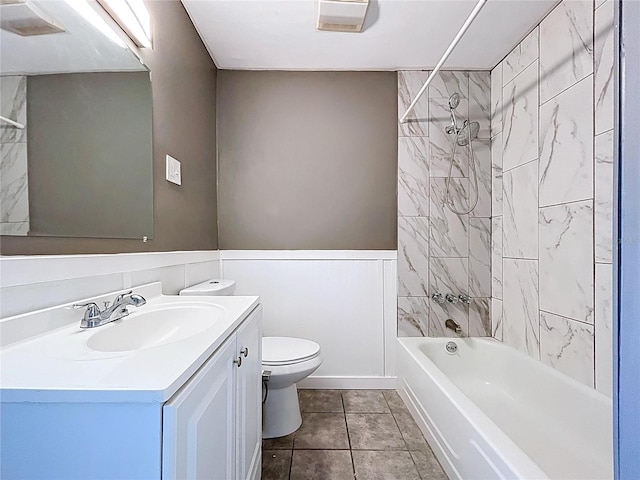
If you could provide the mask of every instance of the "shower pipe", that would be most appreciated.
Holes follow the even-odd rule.
[[[25,128],[23,124],[20,123],[3,116],[0,116],[0,121],[7,123],[10,125],[14,126],[14,127],[19,129],[23,129]]]
[[[437,64],[416,96],[404,114],[400,119],[400,123],[406,123],[408,116],[428,87],[464,35],[474,20],[488,0],[479,0],[471,13],[449,46],[440,60]]]

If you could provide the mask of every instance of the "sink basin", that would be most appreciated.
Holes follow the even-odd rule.
[[[195,304],[165,305],[159,305],[142,307],[139,311],[132,311],[130,315],[122,319],[101,327],[96,327],[96,331],[87,339],[86,344],[89,349],[101,352],[119,352],[140,350],[173,343],[193,336],[213,327],[223,318],[224,309],[218,305]]]

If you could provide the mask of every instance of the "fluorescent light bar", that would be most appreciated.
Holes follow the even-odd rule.
[[[66,0],[66,3],[88,22],[96,28],[114,43],[123,48],[127,48],[124,42],[111,28],[89,4],[87,0]]]
[[[152,46],[151,37],[151,18],[142,0],[98,0],[133,41],[135,42],[138,47],[150,48]]]

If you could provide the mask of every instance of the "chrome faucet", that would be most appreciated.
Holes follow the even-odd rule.
[[[462,333],[462,330],[459,324],[452,319],[447,319],[445,322],[445,327],[454,331],[458,335]]]
[[[431,297],[434,302],[438,304],[443,304],[445,301],[444,297],[441,293],[435,292],[437,293],[432,294]]]
[[[471,299],[469,295],[465,294],[460,294],[458,297],[460,301],[461,302],[467,305],[469,305],[471,301]]]
[[[87,307],[80,325],[81,328],[92,328],[104,325],[129,315],[128,306],[132,306],[139,307],[145,304],[146,300],[140,295],[136,294],[132,294],[132,290],[127,292],[117,295],[110,307],[109,302],[105,302],[105,309],[101,311],[97,304],[93,302],[82,304],[74,304],[73,307],[78,308]]]
[[[458,302],[459,298],[454,295],[450,293],[447,293],[445,297],[447,302],[448,302],[451,304],[455,304]]]

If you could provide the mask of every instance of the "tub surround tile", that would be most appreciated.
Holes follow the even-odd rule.
[[[382,391],[370,390],[352,390],[350,391],[346,391],[342,394],[344,405],[344,411],[347,413],[391,413]]]
[[[538,62],[536,61],[528,67],[511,82],[504,87],[503,92],[504,111],[503,116],[503,148],[502,152],[503,162],[503,170],[508,170],[538,158]]]
[[[596,135],[614,128],[614,56],[615,49],[614,11],[614,0],[607,0],[595,11],[594,73],[595,123],[595,129]]]
[[[398,74],[398,119],[404,114],[415,97],[429,76],[429,71],[400,71]],[[428,136],[429,116],[429,102],[423,100],[418,102],[410,114],[406,123],[399,123],[399,136]]]
[[[350,450],[295,450],[293,453],[290,478],[291,480],[328,479],[347,479],[353,477],[353,470]]]
[[[477,121],[480,125],[480,129],[478,134],[478,138],[489,139],[491,135],[491,79],[490,72],[486,71],[472,71],[468,73],[469,85],[469,117],[470,121]]]
[[[555,97],[540,107],[540,139],[539,196],[540,206],[545,206],[593,198],[593,87],[592,78],[588,77]]]
[[[27,106],[27,76],[0,76],[0,115],[16,121],[26,126]],[[0,143],[27,143],[27,134],[26,129],[18,129],[3,122],[0,125]]]
[[[294,449],[322,449],[347,450],[350,448],[344,414],[340,413],[302,413],[303,420],[302,425],[299,430],[295,433],[294,444]]]
[[[593,72],[593,2],[589,0],[562,1],[540,24],[540,104],[544,103],[567,88],[581,80]],[[559,32],[563,32],[559,38]]]
[[[420,216],[424,217],[429,215],[429,185],[427,179],[429,178],[428,137],[398,137],[398,216]]]
[[[560,205],[540,209],[540,251],[539,264],[541,281],[540,286],[540,308],[545,311],[587,323],[593,324],[593,293],[594,289],[593,244],[593,201],[587,201]]]
[[[15,223],[0,223],[0,235],[16,235],[23,236],[28,234],[30,230],[30,222],[17,222]]]
[[[469,331],[468,335],[471,337],[492,337],[492,325],[490,309],[490,298],[473,298],[469,307]]]
[[[491,191],[492,199],[491,212],[492,216],[501,216],[503,213],[503,180],[502,157],[502,133],[499,133],[492,138],[491,147]]]
[[[492,276],[491,271],[491,218],[471,218],[469,221],[469,295],[473,297],[491,297]]]
[[[594,387],[594,374],[593,370],[594,358],[594,327],[590,325],[546,312],[540,311],[540,338],[541,360],[545,363],[581,382],[591,387]]]
[[[459,302],[454,305],[447,303],[440,304],[430,301],[429,324],[429,337],[447,337],[454,338],[470,336],[469,331],[469,306]],[[456,334],[453,330],[446,328],[445,324],[447,319],[453,319],[461,328],[461,334]]]
[[[392,414],[364,414],[346,413],[346,420],[348,427],[350,441],[352,450],[406,450],[406,446],[403,438],[395,420]]]
[[[418,470],[422,480],[448,480],[448,477],[443,470],[432,451],[412,451],[410,454]]]
[[[352,453],[355,472],[355,477],[359,480],[389,480],[393,479],[412,480],[421,480],[418,471],[410,454],[408,451],[396,452],[374,451],[354,451]]]
[[[5,143],[0,145],[0,222],[5,223],[23,223],[29,221],[28,175],[27,152],[27,143]]]
[[[495,217],[491,219],[492,224],[491,227],[492,231],[491,236],[491,296],[498,299],[503,299],[503,283],[502,260],[503,254],[502,241],[503,243],[502,217]]]
[[[538,161],[534,161],[503,173],[503,252],[504,257],[538,259],[538,188],[537,184],[538,172]]]
[[[490,217],[491,213],[492,201],[491,197],[492,179],[491,154],[491,140],[487,139],[477,139],[473,144],[474,162],[478,178],[478,200],[476,205],[470,212],[470,217]],[[470,171],[469,187],[470,185],[469,202],[469,208],[474,200],[473,192],[475,191],[472,174]]]
[[[271,450],[263,449],[262,456],[262,471],[261,480],[289,480],[289,475],[291,466],[292,454],[292,450]]]
[[[595,280],[596,284],[595,297],[595,380],[597,390],[611,397],[613,389],[612,374],[613,370],[612,325],[612,274],[613,268],[611,264],[596,264],[595,269]]]
[[[424,337],[428,336],[429,312],[428,297],[398,297],[398,337]]]
[[[499,341],[503,341],[503,324],[502,320],[503,316],[503,304],[502,300],[491,298],[491,327],[492,337]]]
[[[469,86],[469,72],[461,71],[440,71],[429,86],[429,98],[442,99],[448,99],[452,94],[457,93],[464,98],[468,98]]]
[[[536,60],[539,56],[539,30],[537,26],[530,34],[507,55],[503,61],[503,86],[510,82],[528,66]]]
[[[614,172],[613,165],[614,153],[613,130],[595,137],[595,218],[595,256],[596,262],[612,263],[613,210],[613,190],[614,182],[613,178]]]
[[[429,219],[424,217],[398,217],[398,268],[399,288],[398,295],[403,296],[424,296],[428,294],[428,275],[429,267],[428,263],[429,251]]]
[[[491,92],[491,135],[492,137],[501,132],[502,132],[502,126],[503,106],[502,101],[503,75],[503,62],[501,62],[490,72]]]
[[[342,399],[342,390],[323,390],[301,389],[298,392],[300,411],[304,413],[341,413],[344,411]]]
[[[503,322],[503,341],[508,344],[538,360],[540,360],[539,319],[538,299],[539,295],[538,281],[538,264],[537,260],[513,259],[503,259],[504,277]]]
[[[448,98],[438,99],[430,98],[429,103],[430,114],[429,131],[429,143],[430,171],[431,177],[447,177],[450,167],[452,177],[469,177],[469,153],[468,148],[460,147],[457,143],[453,167],[451,165],[455,135],[446,133],[445,129],[451,125],[449,103]],[[468,117],[469,113],[468,101],[463,98],[455,111],[460,124]]]
[[[443,294],[452,293],[456,295],[469,293],[468,282],[468,258],[438,258],[432,257],[430,260],[430,271],[429,290],[431,294],[438,292]]]
[[[469,253],[468,244],[469,216],[453,213],[445,203],[447,196],[447,180],[442,178],[433,178],[429,181],[431,186],[430,199],[430,255],[437,257],[467,257]],[[457,211],[465,211],[467,207],[467,199],[469,184],[468,179],[451,179],[449,186],[449,200]]]

